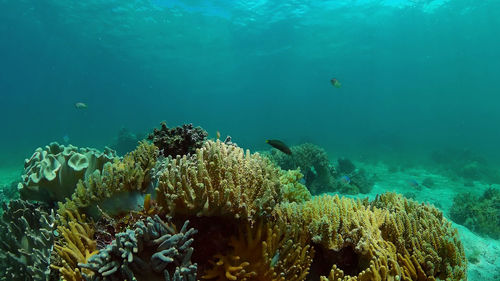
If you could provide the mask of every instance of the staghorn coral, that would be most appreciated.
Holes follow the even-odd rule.
[[[106,163],[101,171],[97,170],[83,181],[78,182],[76,190],[71,199],[64,204],[60,204],[59,214],[66,209],[74,210],[79,209],[84,209],[95,218],[100,215],[95,206],[98,205],[106,211],[113,214],[122,212],[136,207],[143,202],[143,196],[151,186],[151,170],[155,166],[158,153],[158,149],[152,144],[142,141],[135,150],[129,153],[121,160],[116,160],[112,163]],[[128,209],[122,206],[127,205]]]
[[[64,281],[78,281],[83,280],[82,272],[87,273],[85,269],[83,271],[78,268],[78,263],[86,263],[90,257],[97,253],[97,244],[94,238],[95,230],[92,222],[88,222],[85,215],[81,215],[77,212],[73,213],[67,210],[65,216],[58,216],[59,225],[57,227],[59,236],[54,246],[54,258],[51,267],[57,271]]]
[[[167,127],[166,122],[162,122],[160,129],[155,128],[153,133],[149,134],[148,139],[152,141],[160,150],[161,154],[166,157],[171,156],[175,158],[178,155],[183,156],[181,155],[193,154],[197,149],[202,147],[206,137],[208,136],[208,133],[200,127],[194,128],[192,124],[185,124],[181,126],[170,128]]]
[[[311,195],[307,187],[300,182],[303,177],[298,168],[297,170],[293,170],[283,171],[280,177],[280,181],[282,185],[283,202],[295,202],[299,203],[307,201],[311,199]]]
[[[0,280],[47,280],[49,274],[50,254],[52,252],[54,220],[53,216],[38,206],[22,200],[12,200],[8,206],[4,203],[2,207],[4,212],[0,221]]]
[[[107,148],[103,152],[90,148],[80,148],[70,145],[66,146],[60,145],[56,142],[53,142],[43,148],[38,148],[30,158],[25,160],[24,171],[20,185],[20,190],[21,198],[27,200],[35,200],[53,204],[58,201],[62,201],[73,193],[79,180],[83,179],[95,171],[100,169],[107,163],[112,161],[117,158],[115,152]]]
[[[247,150],[246,154],[241,148],[231,145],[227,145],[217,140],[216,142],[208,141],[192,157],[178,156],[174,159],[167,158],[158,176],[158,186],[156,190],[158,203],[170,214],[206,216],[223,216],[253,220],[255,216],[260,216],[271,213],[276,203],[281,201],[281,184],[279,178],[279,170],[267,159],[261,157],[258,153],[252,154]]]
[[[310,241],[315,247],[316,253],[311,270],[312,274],[321,276],[322,280],[436,280],[464,280],[466,269],[465,256],[456,231],[437,209],[408,200],[399,195],[387,193],[370,202],[325,195],[300,204],[292,203],[282,204],[275,210],[275,217],[297,227],[306,226]]]
[[[177,232],[174,225],[170,223],[170,218],[167,218],[167,222],[162,221],[158,215],[138,222],[134,225],[134,229],[128,229],[124,232],[118,233],[112,243],[89,259],[87,263],[79,263],[80,268],[91,270],[94,274],[84,274],[85,280],[157,280],[196,281],[197,265],[190,262],[193,249],[190,245],[193,241],[192,237],[197,231],[193,228],[188,228],[188,221],[185,222],[181,230]]]
[[[230,252],[223,254],[216,254],[214,257],[216,261],[211,261],[212,267],[206,271],[202,278],[209,280],[289,280],[293,281],[298,280],[305,280],[311,263],[314,252],[311,247],[299,241],[305,241],[298,238],[300,234],[295,230],[283,225],[272,225],[259,222],[252,228],[249,223],[244,223],[240,225],[240,229],[237,235],[231,237],[229,242]]]

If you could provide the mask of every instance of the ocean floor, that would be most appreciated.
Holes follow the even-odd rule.
[[[390,191],[404,194],[411,196],[417,201],[430,203],[441,209],[447,218],[455,195],[459,191],[471,191],[471,187],[464,187],[462,182],[453,181],[442,175],[433,174],[423,169],[406,169],[405,171],[389,172],[388,167],[383,164],[369,165],[357,164],[368,171],[377,175],[377,181],[372,191],[368,194],[356,196],[361,198],[368,197],[372,200],[378,194]],[[454,224],[458,229],[465,248],[466,254],[469,261],[468,270],[468,281],[500,281],[500,240],[496,240],[480,236],[461,225]],[[0,187],[9,185],[14,181],[18,180],[22,171],[19,167],[8,168],[2,167],[0,170]],[[426,178],[431,178],[435,184],[431,189],[421,185],[418,189],[409,182],[414,180],[420,183]],[[476,182],[473,191],[479,194],[491,186]],[[500,188],[500,186],[494,186],[493,187]]]
[[[15,181],[19,181],[21,177],[22,170],[22,166],[21,168],[17,167],[13,168],[8,167],[8,168],[4,167],[0,167],[0,199],[3,199],[4,195],[4,191],[2,187],[9,186]],[[1,203],[4,200],[0,200]]]
[[[13,168],[7,168],[3,167],[1,168],[0,169],[0,187],[2,187],[6,185],[9,185],[14,181],[20,180],[21,175],[22,171],[22,166],[21,168],[17,167]]]

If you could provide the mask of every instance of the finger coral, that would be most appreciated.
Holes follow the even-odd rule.
[[[59,216],[59,224],[57,228],[59,235],[54,246],[54,251],[57,257],[50,267],[57,271],[58,271],[63,280],[68,281],[78,281],[83,280],[82,271],[78,267],[78,263],[86,263],[90,257],[97,253],[97,244],[94,238],[95,230],[92,223],[87,221],[85,215],[81,215],[77,212],[73,213],[67,210],[66,211],[66,216]],[[86,272],[84,268],[83,273]]]
[[[156,190],[158,203],[170,214],[176,214],[206,216],[222,216],[249,219],[271,213],[276,203],[281,201],[281,185],[279,177],[279,170],[267,159],[262,157],[257,153],[253,154],[238,147],[217,141],[207,141],[202,148],[197,150],[195,155],[172,158],[167,158],[163,168],[158,176],[159,182]]]
[[[325,195],[301,204],[291,203],[280,205],[275,212],[277,218],[297,227],[305,226],[316,252],[311,271],[331,281],[346,280],[464,280],[466,267],[464,252],[457,233],[435,208],[409,201],[398,195],[387,193],[371,202]]]
[[[229,244],[231,250],[227,253],[214,255],[215,261],[212,261],[212,267],[205,272],[201,279],[214,280],[289,280],[293,281],[298,280],[305,280],[312,260],[313,251],[309,245],[302,244],[296,240],[297,236],[292,229],[284,230],[287,228],[283,225],[271,225],[260,222],[256,224],[253,228],[247,223],[243,223],[240,227],[239,235],[231,236]]]
[[[90,148],[78,148],[71,145],[66,146],[53,142],[43,148],[37,148],[33,155],[25,161],[20,192],[22,199],[42,201],[52,204],[58,201],[62,201],[66,198],[71,196],[75,189],[78,181],[84,179],[95,171],[100,169],[107,163],[113,161],[117,157],[114,151],[107,149],[103,152]]]
[[[409,276],[413,278],[419,275],[424,275],[429,278],[459,280],[465,280],[466,261],[463,246],[459,239],[458,232],[444,216],[439,210],[432,206],[418,203],[393,193],[387,193],[377,197],[370,205],[389,210],[380,229],[385,240],[389,241],[397,247],[399,262],[408,265],[406,269]]]
[[[78,182],[76,190],[72,197],[71,201],[66,202],[59,210],[79,208],[80,209],[85,208],[87,212],[96,217],[98,213],[96,209],[96,205],[100,205],[100,207],[111,213],[117,213],[129,210],[122,205],[128,205],[128,209],[133,209],[143,202],[143,197],[150,187],[151,179],[151,170],[155,165],[159,149],[143,140],[134,151],[129,153],[121,160],[116,160],[112,163],[106,163],[100,172],[98,169],[83,181]]]
[[[1,207],[5,210],[0,221],[0,280],[47,280],[50,272],[50,257],[54,240],[52,232],[54,228],[54,220],[53,216],[38,206],[22,200],[12,200],[7,207],[6,203]]]
[[[197,149],[202,147],[206,137],[208,136],[208,133],[200,127],[195,127],[191,124],[185,124],[181,126],[172,128],[167,128],[166,122],[162,122],[160,129],[155,128],[153,133],[149,134],[148,139],[152,141],[160,150],[161,154],[166,157],[171,156],[175,158],[178,155],[183,156],[181,155],[193,154]]]
[[[79,263],[80,267],[92,271],[92,274],[84,274],[85,280],[157,280],[196,281],[197,266],[191,262],[193,236],[197,231],[193,228],[188,228],[188,220],[178,232],[168,217],[166,222],[156,216],[137,222],[133,228],[117,234],[115,239],[105,248],[100,250],[98,254],[91,257],[87,263]]]
[[[280,177],[280,181],[282,185],[282,189],[283,199],[284,202],[296,202],[298,203],[310,200],[311,199],[311,195],[309,191],[305,185],[300,182],[303,177],[299,169],[295,170],[282,171],[282,175]]]

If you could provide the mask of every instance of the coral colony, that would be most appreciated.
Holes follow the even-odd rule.
[[[0,226],[0,280],[187,280],[323,280],[466,280],[466,259],[457,232],[436,208],[409,200],[393,193],[382,194],[372,201],[351,199],[328,195],[312,196],[308,187],[312,184],[314,193],[320,193],[322,184],[337,186],[334,182],[345,175],[351,179],[340,183],[362,189],[359,173],[352,164],[343,159],[339,161],[338,171],[332,171],[323,154],[310,144],[292,148],[294,158],[284,154],[267,157],[221,141],[206,139],[206,131],[188,125],[170,129],[164,124],[148,137],[153,142],[141,141],[135,150],[119,158],[114,152],[60,145],[56,143],[37,149],[31,158],[26,160],[24,174],[20,184],[21,198],[3,206],[4,211]]]

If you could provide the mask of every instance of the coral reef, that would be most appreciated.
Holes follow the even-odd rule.
[[[71,145],[66,146],[53,142],[43,148],[38,148],[30,158],[25,160],[24,168],[24,172],[20,186],[21,199],[41,201],[52,204],[58,201],[62,201],[66,198],[71,196],[74,191],[79,180],[84,179],[95,171],[103,168],[104,165],[116,159],[115,151],[107,149],[103,152],[90,148],[78,148]]]
[[[287,155],[282,153],[275,149],[271,150],[270,159],[283,169],[288,170],[300,169],[300,171],[304,176],[305,184],[312,194],[319,194],[325,192],[333,191],[332,186],[335,179],[335,173],[334,169],[330,164],[325,150],[320,147],[310,143],[307,143],[291,147],[292,155]]]
[[[288,155],[281,153],[274,149],[270,153],[269,158],[284,170],[290,170],[299,169],[304,176],[306,186],[313,195],[329,192],[338,192],[346,194],[368,193],[374,185],[374,177],[367,174],[365,170],[356,168],[354,164],[349,159],[343,158],[339,158],[336,166],[330,164],[325,150],[318,146],[308,143],[299,145],[291,147],[292,154]]]
[[[185,124],[181,126],[170,128],[167,127],[166,122],[162,122],[160,129],[155,128],[153,133],[149,134],[148,139],[152,141],[160,150],[160,154],[166,157],[171,156],[175,158],[178,155],[182,156],[183,155],[192,154],[199,148],[201,148],[208,134],[207,132],[200,127],[195,127],[191,124]]]
[[[473,181],[483,181],[489,183],[500,183],[500,174],[497,168],[492,166],[484,157],[470,150],[464,149],[444,149],[446,150],[435,151],[431,154],[430,158],[439,170],[453,178],[462,179],[464,183],[470,186],[473,186]]]
[[[275,217],[298,227],[305,226],[310,240],[316,251],[310,274],[320,275],[323,280],[464,280],[466,269],[465,255],[456,231],[437,209],[408,200],[399,195],[387,193],[372,202],[356,200],[325,195],[301,204],[282,204],[276,210]]]
[[[197,231],[193,228],[188,228],[188,221],[186,221],[180,231],[176,231],[175,225],[169,222],[171,218],[167,218],[167,222],[162,221],[159,216],[154,216],[136,223],[133,228],[117,234],[115,239],[106,247],[90,258],[87,263],[79,263],[80,268],[91,270],[92,274],[84,274],[85,280],[179,280],[196,281],[197,266],[191,262],[193,236]]]
[[[131,131],[124,127],[122,127],[119,131],[116,139],[114,144],[110,146],[110,147],[114,149],[118,155],[122,156],[134,150],[137,146],[140,141],[144,139],[144,135],[131,133]]]
[[[489,236],[496,239],[500,239],[500,190],[492,188],[488,188],[481,197],[471,193],[465,193],[457,194],[454,199],[453,204],[450,210],[450,218],[454,221],[465,226],[473,231],[483,235]]]
[[[47,280],[49,273],[50,257],[53,245],[54,237],[53,239],[54,220],[53,216],[39,206],[30,203],[22,200],[11,200],[8,206],[5,203],[2,207],[4,211],[1,218],[0,223],[0,280]]]
[[[333,181],[333,185],[332,189],[339,192],[343,194],[348,194],[369,193],[374,185],[374,176],[369,174],[363,169],[355,169],[349,174],[343,174],[339,173],[339,175],[335,181]]]
[[[440,211],[431,205],[425,205],[405,198],[394,193],[385,193],[369,204],[373,207],[384,209],[390,211],[385,217],[381,228],[382,236],[396,246],[398,253],[398,262],[405,265],[405,274],[413,279],[424,274],[427,278],[434,277],[443,280],[449,278],[453,280],[465,280],[466,262],[463,246],[459,239],[457,230],[445,219]]]
[[[311,195],[306,186],[300,182],[303,177],[299,169],[295,170],[282,171],[282,175],[280,177],[280,181],[282,185],[282,190],[283,202],[295,202],[299,203],[307,201],[311,199]]]
[[[14,181],[9,184],[4,186],[0,186],[0,204],[7,203],[12,200],[17,199],[19,199],[20,196],[18,188],[18,182]],[[0,216],[3,212],[3,208],[0,208]]]
[[[350,174],[354,172],[356,168],[352,161],[346,158],[341,158],[337,159],[337,169],[339,173],[344,174]]]
[[[54,229],[53,217],[35,205],[15,199],[5,211],[0,227],[5,237],[0,243],[0,280],[64,280],[69,281],[110,280],[174,280],[178,281],[213,280],[277,280],[281,281],[324,280],[338,281],[399,280],[465,280],[466,262],[464,252],[456,231],[438,210],[391,193],[383,194],[372,201],[325,195],[312,197],[310,192],[339,191],[351,193],[368,192],[373,183],[372,178],[344,157],[331,166],[324,150],[311,144],[293,147],[292,156],[271,153],[270,159],[241,148],[231,142],[205,140],[206,133],[191,125],[170,129],[163,125],[151,135],[154,145],[143,140],[136,149],[120,158],[108,153],[97,157],[94,150],[54,145],[38,150],[28,164],[23,184],[24,196],[58,205],[57,229]],[[491,190],[484,196],[490,199],[498,195]],[[40,177],[36,185],[28,180]]]
[[[119,213],[130,209],[134,209],[143,202],[143,197],[151,188],[151,170],[155,166],[158,153],[158,149],[153,145],[143,140],[135,150],[129,153],[121,160],[116,159],[113,163],[106,163],[101,171],[97,170],[89,176],[83,181],[78,182],[75,192],[72,196],[70,201],[66,202],[60,209],[64,212],[64,209],[73,209],[71,210],[86,208],[86,212],[90,213],[93,217],[97,217],[99,214],[96,209],[97,204],[104,210],[109,213]],[[123,203],[129,201],[128,208],[124,208]]]
[[[195,155],[172,158],[167,158],[159,175],[159,182],[156,190],[158,203],[171,215],[176,214],[206,216],[226,216],[253,220],[255,216],[261,216],[271,213],[274,207],[281,199],[281,185],[279,177],[279,170],[266,158],[261,157],[258,153],[252,154],[247,150],[246,154],[241,148],[231,145],[227,145],[218,141],[207,141],[202,148],[197,150]]]

